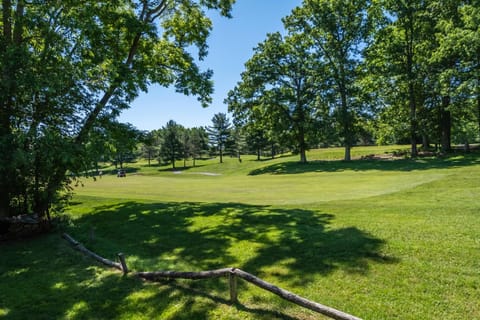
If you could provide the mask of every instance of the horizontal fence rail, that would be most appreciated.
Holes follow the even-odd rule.
[[[106,265],[120,270],[123,271],[121,263],[114,262],[105,258],[104,258],[89,250],[80,243],[70,236],[64,232],[63,237],[63,238],[73,245],[75,249],[85,254]]]
[[[333,319],[342,320],[362,320],[352,315],[307,299],[288,291],[278,287],[238,268],[221,268],[223,269],[195,272],[162,271],[144,272],[135,272],[134,275],[143,279],[150,281],[159,281],[163,279],[189,279],[193,280],[217,278],[222,277],[229,277],[230,293],[230,299],[232,303],[237,303],[237,277],[238,277],[252,284],[270,292],[286,300],[308,309],[324,315]],[[114,262],[104,258],[87,249],[80,243],[64,232],[63,237],[74,246],[74,248],[102,263],[108,266],[121,270],[125,274],[129,272],[123,254],[119,253],[118,256],[120,263]]]

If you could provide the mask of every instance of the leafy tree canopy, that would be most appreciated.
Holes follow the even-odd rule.
[[[206,41],[213,24],[205,14],[205,9],[218,9],[225,17],[229,15],[234,0],[148,0],[136,1],[118,0],[108,1],[74,0],[35,2],[20,0],[3,0],[0,14],[0,141],[2,152],[0,156],[0,175],[5,178],[0,181],[0,216],[34,211],[41,216],[46,216],[59,191],[69,183],[67,171],[79,172],[85,143],[101,117],[116,117],[142,91],[146,91],[150,84],[157,83],[163,86],[173,85],[178,92],[195,95],[204,106],[211,102],[212,84],[210,70],[202,71],[196,63],[208,54]],[[198,49],[196,58],[192,53],[194,46]]]

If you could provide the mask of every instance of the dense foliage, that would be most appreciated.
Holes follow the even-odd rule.
[[[272,137],[300,153],[300,162],[305,162],[305,149],[323,145],[344,145],[346,161],[350,159],[350,147],[360,143],[411,143],[411,156],[417,156],[417,144],[422,143],[424,149],[435,143],[442,152],[449,152],[452,143],[463,143],[467,150],[470,143],[478,140],[480,128],[480,81],[479,34],[480,5],[478,1],[442,1],[434,0],[410,1],[304,0],[302,4],[283,20],[287,35],[271,34],[255,48],[253,56],[246,62],[242,78],[226,99],[235,122],[241,125],[252,143],[264,147]]]
[[[205,15],[204,9],[218,9],[227,17],[234,0],[110,1],[41,1],[3,0],[0,13],[0,150],[0,217],[35,211],[40,217],[49,217],[49,211],[70,181],[70,177],[83,171],[89,162],[87,146],[90,138],[102,133],[105,123],[110,122],[142,91],[146,91],[151,82],[166,86],[173,85],[180,93],[196,95],[203,105],[209,104],[212,90],[211,70],[203,71],[196,65],[207,53],[206,40],[213,23]],[[192,53],[196,47],[196,58]]]

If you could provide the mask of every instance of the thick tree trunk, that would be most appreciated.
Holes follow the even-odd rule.
[[[425,133],[423,133],[422,136],[422,147],[425,151],[426,150],[430,147],[429,142],[428,135]]]
[[[300,151],[300,162],[305,164],[306,162],[307,164],[306,147],[305,142],[303,136],[302,142],[300,144],[300,148],[299,153]]]
[[[351,161],[351,147],[349,145],[345,145],[345,151],[344,160],[347,161]]]
[[[303,163],[307,163],[307,161],[306,152],[304,148],[303,147],[300,151],[300,162]]]
[[[307,149],[306,143],[305,140],[305,133],[303,125],[303,122],[300,126],[299,131],[299,137],[298,135],[299,143],[300,161],[302,163],[307,163],[306,149]]]

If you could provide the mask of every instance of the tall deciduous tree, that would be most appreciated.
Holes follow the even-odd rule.
[[[78,1],[72,0],[35,2],[20,0],[3,0],[0,11],[0,149],[0,216],[29,212],[35,212],[45,218],[62,188],[69,185],[67,171],[77,172],[81,166],[82,155],[91,130],[98,124],[98,118],[103,115],[116,116],[142,91],[146,91],[149,84],[172,85],[180,92],[197,96],[203,106],[209,103],[212,90],[211,71],[201,71],[197,64],[198,59],[203,59],[207,53],[206,41],[213,23],[205,16],[204,9],[219,9],[223,15],[228,16],[233,0],[152,0]],[[197,48],[197,59],[191,54],[193,46]]]
[[[315,134],[315,111],[319,101],[317,94],[322,83],[319,70],[321,66],[310,51],[310,43],[300,34],[293,34],[283,37],[278,33],[268,35],[266,40],[258,45],[252,57],[246,64],[246,70],[242,74],[242,80],[229,94],[227,101],[230,110],[238,117],[243,117],[244,122],[260,121],[260,127],[270,128],[274,135],[280,136],[300,154],[300,162],[307,163],[306,152],[308,148],[308,140]]]
[[[291,15],[284,19],[287,28],[303,34],[312,44],[311,51],[317,55],[317,59],[326,67],[316,71],[326,73],[323,77],[329,78],[329,83],[334,89],[333,101],[336,106],[336,112],[341,129],[341,135],[345,149],[345,160],[351,160],[351,148],[355,142],[355,120],[354,107],[357,103],[356,82],[358,78],[358,67],[361,61],[361,48],[365,46],[369,31],[369,23],[368,14],[370,1],[366,0],[304,0],[302,6],[294,10]]]
[[[435,76],[438,88],[442,96],[439,113],[442,150],[447,152],[450,147],[450,136],[451,126],[456,131],[454,135],[461,138],[462,142],[467,144],[470,139],[478,136],[480,128],[480,28],[480,4],[473,1],[445,1],[431,0],[429,11],[435,22],[435,35],[436,45],[429,53],[429,63],[434,66]],[[477,133],[472,132],[472,127],[477,127]]]
[[[389,92],[397,99],[390,99],[389,102],[400,107],[406,107],[409,111],[409,132],[411,147],[411,156],[417,156],[418,120],[418,108],[422,105],[424,95],[422,65],[422,44],[426,44],[423,37],[428,36],[428,31],[424,29],[428,17],[426,13],[427,1],[408,0],[402,1],[386,0],[381,2],[384,15],[386,22],[381,29],[376,32],[374,44],[369,49],[370,64],[376,66],[372,69],[377,71],[376,77],[393,89]]]

